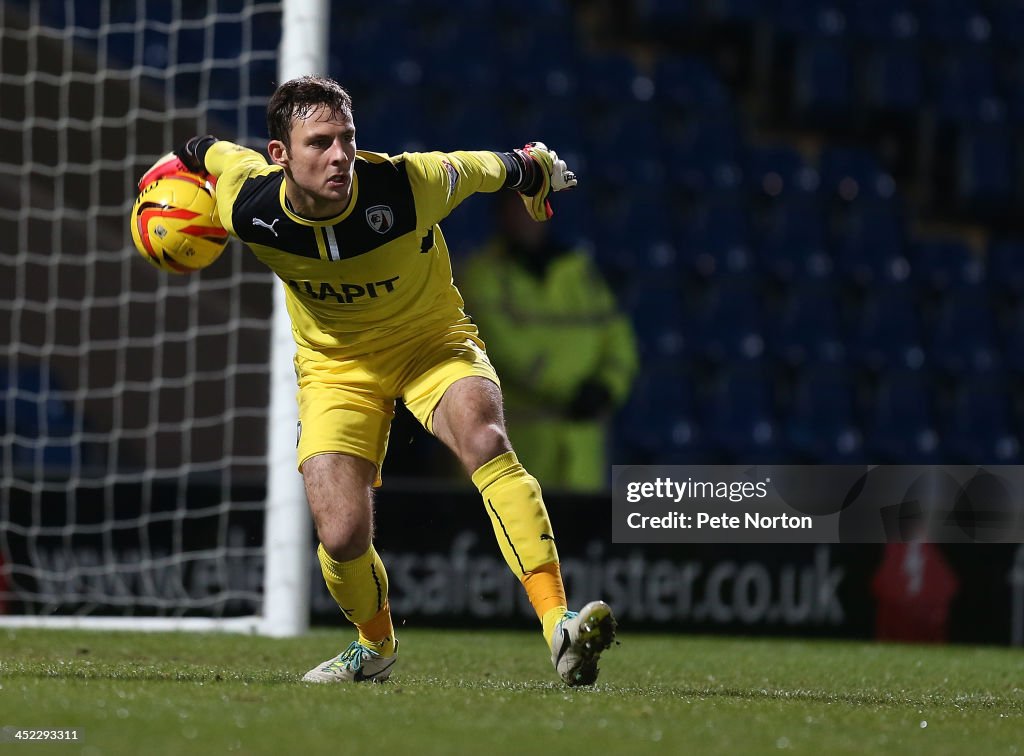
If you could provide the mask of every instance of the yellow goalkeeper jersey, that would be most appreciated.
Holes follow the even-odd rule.
[[[218,210],[223,226],[242,241],[283,281],[294,337],[299,350],[309,349],[338,358],[354,357],[401,343],[411,333],[462,317],[463,299],[453,282],[449,253],[438,223],[473,192],[496,192],[505,182],[505,167],[496,154],[484,151],[408,153],[397,156],[357,151],[351,198],[347,210],[333,218],[312,220],[292,212],[285,201],[285,175],[282,167],[269,165],[261,153],[221,140],[213,144],[205,156],[206,168],[218,178],[216,189]]]

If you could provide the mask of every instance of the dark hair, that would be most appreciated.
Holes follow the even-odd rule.
[[[290,148],[290,132],[294,119],[305,119],[314,111],[322,107],[329,110],[331,118],[352,117],[352,102],[350,94],[342,86],[332,79],[323,76],[307,75],[282,83],[275,91],[268,102],[267,111],[267,123],[268,133],[271,139],[280,141]]]

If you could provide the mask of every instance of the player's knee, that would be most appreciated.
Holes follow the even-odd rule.
[[[501,423],[482,423],[474,428],[467,434],[462,445],[462,460],[468,470],[473,471],[492,459],[511,450],[511,446],[505,429]]]
[[[370,546],[372,538],[371,528],[368,523],[330,523],[317,526],[318,539],[329,556],[336,561],[343,562],[354,560],[366,553]]]

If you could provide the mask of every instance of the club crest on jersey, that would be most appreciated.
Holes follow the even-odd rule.
[[[392,209],[386,205],[376,205],[367,209],[365,214],[368,223],[373,230],[381,234],[385,234],[390,231],[394,224],[394,218]]]

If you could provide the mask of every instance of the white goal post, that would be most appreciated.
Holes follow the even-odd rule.
[[[294,637],[308,629],[311,576],[311,525],[295,460],[294,348],[281,288],[274,277],[235,242],[208,271],[173,277],[149,267],[133,249],[127,225],[137,178],[146,167],[186,135],[208,132],[264,148],[264,104],[278,81],[327,69],[327,0],[171,0],[157,5],[110,0],[12,1],[0,4],[0,416],[0,626],[154,630],[219,630]],[[160,15],[136,17],[142,7]]]
[[[310,519],[295,467],[295,450],[288,430],[296,426],[295,379],[293,364],[294,344],[282,286],[274,287],[274,315],[271,334],[271,388],[268,445],[268,489],[265,539],[266,573],[264,584],[264,633],[276,636],[299,635],[307,629],[309,618],[309,566]],[[329,13],[327,0],[285,0],[279,78],[283,82],[304,74],[326,73]]]

